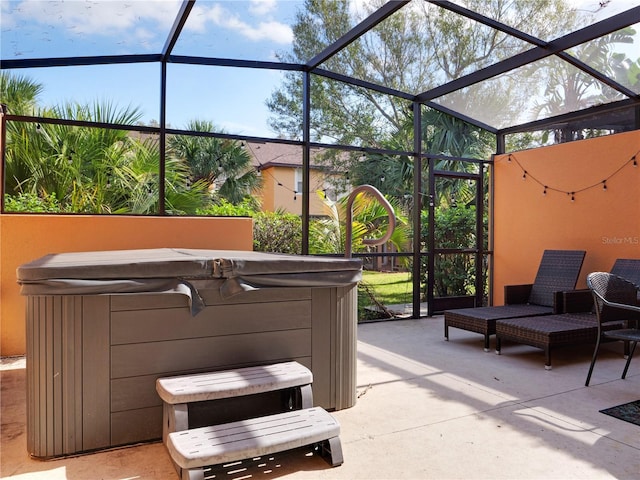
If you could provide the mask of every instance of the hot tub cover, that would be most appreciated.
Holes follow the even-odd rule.
[[[302,256],[246,251],[164,248],[156,249],[123,250],[50,254],[18,267],[17,278],[23,295],[68,295],[161,292],[176,292],[189,296],[193,314],[201,310],[204,305],[194,285],[193,280],[224,279],[221,289],[222,296],[230,296],[243,291],[267,287],[298,287],[345,286],[361,281],[361,263],[359,259],[342,259],[313,256]]]

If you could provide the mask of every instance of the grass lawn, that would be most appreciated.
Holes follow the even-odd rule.
[[[366,285],[373,293],[378,301],[385,305],[412,303],[412,285],[410,272],[395,272],[391,273],[368,271],[363,271],[363,279],[361,283]],[[363,289],[359,288],[359,308],[375,304]]]

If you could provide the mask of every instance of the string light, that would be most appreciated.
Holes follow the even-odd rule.
[[[608,189],[607,181],[609,180],[619,173],[626,165],[630,164],[634,167],[637,167],[637,156],[640,152],[640,150],[625,162],[616,170],[603,180],[575,191],[569,191],[552,187],[543,183],[525,169],[523,167],[518,160],[513,154],[508,154],[507,161],[511,163],[513,159],[523,173],[522,176],[523,181],[529,178],[543,187],[543,196],[546,196],[548,191],[553,191],[566,194],[573,203],[576,198],[576,194],[580,193],[598,186],[602,186],[603,191],[607,191]]]

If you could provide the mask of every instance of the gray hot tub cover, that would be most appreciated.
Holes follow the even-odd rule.
[[[71,295],[156,292],[175,292],[188,295],[193,315],[202,310],[204,304],[191,280],[210,279],[225,279],[221,287],[221,294],[226,297],[248,290],[267,287],[303,287],[346,286],[361,281],[361,262],[357,259],[341,259],[313,256],[301,256],[244,251],[163,248],[159,249],[125,250],[50,254],[18,267],[17,276],[22,295]]]

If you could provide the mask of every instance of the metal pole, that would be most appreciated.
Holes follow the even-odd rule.
[[[428,162],[429,173],[428,178],[429,186],[428,190],[429,194],[429,205],[428,210],[429,226],[427,246],[428,253],[427,270],[427,296],[426,296],[428,316],[432,316],[434,309],[434,289],[435,283],[434,279],[435,265],[435,193],[435,159],[429,157]]]
[[[310,93],[310,73],[306,70],[303,74],[303,162],[303,183],[302,202],[302,240],[301,251],[303,255],[309,255],[309,213],[310,191]]]
[[[420,318],[421,306],[421,230],[421,221],[422,199],[421,191],[422,181],[422,159],[421,155],[422,147],[422,128],[421,113],[422,105],[417,102],[413,102],[414,154],[414,159],[413,200],[413,256],[412,275],[413,279],[412,294],[412,318]]]
[[[0,104],[0,183],[0,213],[3,213],[5,209],[4,199],[5,189],[5,162],[6,140],[6,122],[7,106],[4,104]]]
[[[160,215],[165,215],[166,211],[165,198],[165,181],[166,177],[165,173],[166,163],[166,115],[167,63],[165,59],[161,63],[160,114],[159,150],[159,161],[158,210]]]

